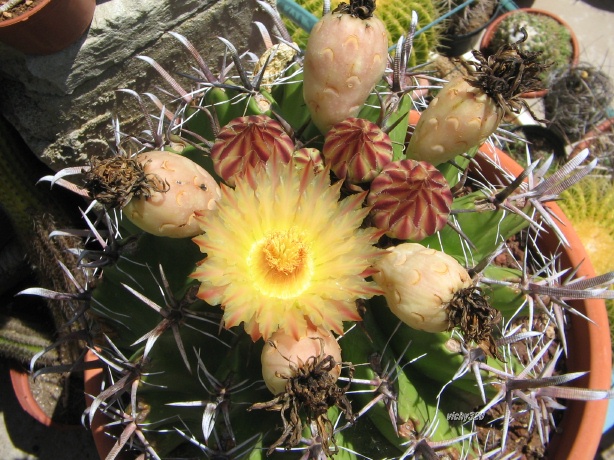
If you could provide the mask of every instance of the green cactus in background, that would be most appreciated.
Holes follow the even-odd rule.
[[[574,51],[571,34],[567,27],[548,15],[525,12],[519,11],[514,13],[503,19],[497,28],[489,45],[488,53],[493,52],[506,43],[517,41],[523,37],[521,29],[525,29],[528,38],[523,42],[522,47],[525,51],[542,53],[542,61],[551,64],[551,68],[540,76],[545,83],[550,71],[565,69],[571,65]]]
[[[433,0],[412,0],[408,1],[398,0],[378,0],[376,15],[382,19],[388,32],[389,46],[395,45],[401,35],[406,33],[410,27],[411,21],[411,12],[415,11],[418,16],[417,31],[433,23],[441,14]],[[414,50],[408,64],[411,67],[428,62],[429,53],[436,49],[438,42],[438,26],[432,26],[416,36],[414,42]],[[286,17],[284,23],[289,31],[293,41],[301,47],[306,45],[309,34]],[[323,0],[296,0],[297,4],[318,17],[322,15]],[[331,9],[336,8],[341,0],[332,0]]]
[[[74,318],[80,320],[88,307],[87,325],[80,335],[106,372],[106,387],[94,389],[88,418],[104,412],[113,422],[117,441],[107,458],[114,459],[122,451],[148,458],[349,458],[386,458],[436,455],[437,448],[471,454],[513,449],[505,433],[498,446],[474,435],[477,426],[494,404],[503,404],[507,422],[516,409],[505,405],[507,383],[522,394],[541,434],[548,430],[555,397],[570,394],[563,385],[577,374],[556,375],[539,358],[552,347],[543,330],[519,332],[513,320],[530,315],[537,301],[554,317],[552,298],[588,295],[584,289],[610,283],[612,279],[584,280],[577,292],[565,287],[547,256],[535,249],[535,262],[506,268],[492,262],[507,251],[504,243],[520,232],[528,242],[546,226],[556,235],[558,230],[541,204],[556,195],[560,182],[574,183],[594,166],[576,169],[585,156],[580,156],[547,180],[536,171],[528,189],[520,178],[501,188],[466,175],[479,145],[468,145],[463,154],[437,166],[405,157],[413,88],[406,85],[409,45],[403,38],[388,73],[375,63],[389,62],[383,27],[362,2],[354,1],[335,12],[335,33],[328,33],[326,18],[314,28],[306,49],[293,49],[277,12],[264,2],[257,3],[271,15],[285,43],[274,43],[261,25],[267,50],[255,66],[227,40],[228,60],[217,75],[184,36],[173,34],[196,58],[190,79],[180,80],[145,56],[175,94],[167,101],[125,90],[142,104],[148,129],[143,135],[125,136],[117,125],[116,149],[109,158],[93,158],[90,164],[65,170],[44,180],[82,192],[94,202],[83,215],[88,229],[63,232],[86,237],[87,246],[75,252],[88,282],[73,299]],[[341,111],[322,102],[326,98],[354,96],[366,87],[368,98]],[[325,109],[332,127],[321,133],[311,119]],[[523,363],[512,350],[515,342],[526,344],[531,358]],[[352,56],[335,55],[338,40],[352,47]],[[579,394],[581,398],[606,398],[607,389]],[[27,291],[56,299],[62,293]],[[490,97],[473,90],[473,103]],[[548,394],[529,391],[548,385]],[[546,277],[549,284],[546,294],[539,290]],[[512,94],[510,110],[520,110]],[[560,344],[551,365],[563,351]],[[510,45],[505,56],[518,52]],[[73,185],[67,177],[81,176]]]
[[[67,320],[63,303],[48,310],[45,305],[32,305],[11,298],[27,279],[35,278],[44,288],[64,291],[72,288],[72,282],[59,263],[71,268],[74,258],[65,251],[71,245],[78,244],[79,238],[57,238],[50,243],[48,236],[54,229],[73,225],[75,212],[57,196],[49,193],[45,186],[37,185],[40,175],[47,170],[26,145],[6,119],[0,118],[0,206],[2,233],[0,240],[0,295],[5,302],[0,313],[0,354],[27,363],[36,354],[52,343],[51,336],[61,331]],[[74,359],[67,347],[62,346],[60,359]]]

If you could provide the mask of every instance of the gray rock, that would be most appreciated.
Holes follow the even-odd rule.
[[[112,138],[112,117],[119,116],[124,131],[134,133],[143,128],[142,118],[134,97],[116,91],[124,87],[141,93],[149,91],[164,96],[156,87],[165,87],[165,82],[150,65],[135,56],[148,55],[167,70],[189,73],[193,62],[188,52],[168,31],[174,31],[187,37],[216,71],[225,47],[217,37],[221,36],[229,40],[241,51],[263,52],[263,43],[253,21],[272,24],[255,0],[99,0],[91,26],[79,41],[61,52],[47,56],[26,56],[0,43],[0,111],[18,131],[35,154],[56,171],[69,165],[84,164],[88,156],[107,152],[107,141]],[[193,87],[195,83],[179,78],[186,89]]]

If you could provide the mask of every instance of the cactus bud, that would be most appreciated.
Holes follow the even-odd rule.
[[[294,163],[298,168],[302,168],[311,163],[315,173],[320,172],[324,170],[324,163],[321,152],[317,148],[303,147],[293,152]]]
[[[372,182],[367,200],[367,204],[372,207],[370,214],[373,223],[376,227],[386,231],[387,236],[400,239],[410,239],[418,241],[440,230],[445,226],[452,205],[453,197],[447,182],[442,174],[433,166],[425,162],[419,162],[411,160],[403,160],[390,163],[384,167],[382,171]]]
[[[349,118],[333,125],[333,126],[326,136],[323,150],[323,154],[327,165],[329,165],[338,178],[344,179],[353,184],[357,184],[370,181],[380,172],[383,167],[392,161],[392,143],[388,135],[377,125],[365,119],[355,118]]]
[[[265,163],[273,153],[278,153],[279,159],[285,163],[290,161],[294,147],[292,140],[278,122],[265,115],[253,115],[234,119],[221,129],[217,136],[211,151],[211,157],[213,161],[215,172],[231,186],[235,184],[235,176],[243,173],[248,166],[254,167],[259,163]]]

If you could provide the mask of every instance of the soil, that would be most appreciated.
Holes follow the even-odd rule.
[[[62,374],[43,374],[34,379],[30,376],[29,378],[33,395],[43,412],[56,423],[63,425],[79,425],[81,422],[81,417],[85,409],[85,400],[82,375],[76,373],[69,376]]]
[[[28,11],[32,9],[45,0],[25,0],[0,15],[0,22],[11,19],[23,14]],[[0,6],[4,5],[9,0],[0,0]]]
[[[459,12],[449,18],[446,35],[464,35],[474,31],[480,28],[490,20],[499,4],[499,0],[477,0]]]

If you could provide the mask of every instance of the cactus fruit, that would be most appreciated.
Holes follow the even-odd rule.
[[[430,52],[436,48],[439,40],[439,28],[435,21],[442,13],[437,2],[430,0],[378,0],[375,15],[381,19],[386,27],[389,47],[396,44],[399,38],[407,33],[410,27],[412,19],[411,14],[414,10],[418,15],[417,29],[424,32],[415,37],[413,51],[407,66],[411,67],[428,62]],[[285,19],[284,21],[294,42],[304,48],[309,37],[309,33],[295,25],[292,21]],[[293,0],[308,12],[319,15],[323,10],[323,0]],[[332,0],[331,8],[336,8],[342,0]]]
[[[356,116],[370,93],[383,76],[387,65],[388,49],[385,26],[382,21],[372,16],[372,7],[353,7],[360,2],[354,1],[349,5],[343,3],[335,10],[327,14],[314,26],[306,47],[304,61],[304,77],[303,96],[311,115],[313,122],[322,133],[326,133],[332,125],[347,118]]]
[[[379,270],[373,277],[384,290],[389,308],[404,322],[412,328],[429,332],[441,332],[449,329],[449,315],[446,309],[457,291],[468,288],[471,284],[471,279],[466,270],[453,258],[442,252],[426,248],[416,243],[404,243],[391,248],[386,256],[382,257],[374,266]]]
[[[200,232],[195,216],[197,212],[204,213],[214,208],[219,195],[219,187],[211,175],[200,166],[187,158],[168,151],[148,151],[129,158],[118,156],[107,159],[93,159],[85,180],[85,187],[92,198],[112,208],[117,207],[122,208],[127,218],[140,228],[152,234],[177,238],[195,236]]]
[[[450,160],[473,147],[478,147],[495,131],[507,110],[518,112],[524,105],[519,95],[527,91],[539,89],[542,84],[538,76],[545,66],[538,61],[538,54],[525,53],[519,48],[521,41],[513,44],[506,44],[487,60],[477,51],[473,52],[476,58],[476,71],[470,71],[470,77],[457,77],[446,84],[431,102],[420,118],[407,147],[407,158],[429,162],[436,166]]]
[[[341,373],[341,349],[334,336],[326,331],[310,328],[306,333],[298,339],[281,331],[276,331],[264,345],[261,358],[263,378],[268,389],[274,396],[284,392],[288,380],[295,377],[299,368],[309,364],[310,360],[314,361],[329,356],[333,357],[332,369],[327,371],[335,382]]]
[[[153,190],[145,195],[141,194],[132,197],[123,208],[123,212],[130,221],[142,229],[152,234],[180,238],[196,236],[200,231],[196,216],[213,210],[220,195],[220,190],[218,185],[210,174],[197,164],[184,157],[170,152],[158,151],[144,152],[136,156],[135,160],[142,165],[143,171],[146,177],[153,177],[156,184]]]

